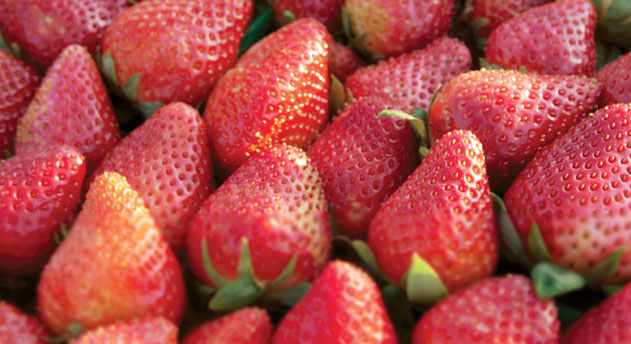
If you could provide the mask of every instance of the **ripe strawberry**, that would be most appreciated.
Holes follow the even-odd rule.
[[[253,0],[220,0],[216,1],[200,0],[148,0],[140,3],[116,17],[106,31],[103,40],[102,58],[105,73],[112,83],[121,87],[128,98],[136,103],[145,115],[150,115],[161,105],[179,101],[198,106],[208,95],[222,74],[233,66],[237,57],[239,45],[247,24],[252,16]]]
[[[414,329],[412,344],[437,343],[466,344],[473,343],[498,344],[558,344],[560,323],[557,319],[557,308],[552,300],[541,300],[536,297],[531,281],[521,275],[510,275],[489,279],[450,295],[424,315]]]
[[[80,200],[82,183],[86,172],[85,162],[81,154],[66,146],[54,146],[43,150],[24,154],[0,162],[0,272],[21,275],[29,275],[37,273],[44,265],[54,248],[54,235],[62,224],[69,225],[74,215]]]
[[[17,155],[52,145],[65,144],[73,147],[84,155],[89,172],[97,167],[103,157],[120,139],[118,128],[111,104],[99,72],[88,51],[82,46],[72,45],[63,50],[48,72],[29,107],[18,123],[15,147]]]
[[[397,337],[387,313],[378,287],[374,281],[362,270],[349,263],[341,261],[332,261],[324,270],[314,283],[312,288],[296,306],[290,310],[278,327],[272,339],[272,344],[299,343],[326,343],[330,344],[343,343],[351,343],[374,344],[397,343]]]
[[[303,148],[307,147],[324,126],[328,118],[328,102],[329,92],[327,60],[328,52],[326,28],[315,19],[305,18],[294,22],[269,35],[252,47],[241,57],[236,66],[221,79],[209,97],[204,114],[214,155],[220,167],[217,173],[224,175],[240,166],[249,156],[275,143],[285,143]]]
[[[629,168],[631,149],[631,104],[608,106],[589,116],[540,151],[519,175],[507,192],[504,200],[508,212],[523,243],[527,243],[533,221],[537,223],[548,250],[551,261],[567,269],[582,272],[594,267],[621,247],[631,247],[631,234],[630,200],[631,172]],[[617,272],[608,281],[614,283],[631,281],[631,251],[627,251],[621,258]]]
[[[442,91],[433,105],[429,117],[429,126],[432,137],[439,138],[446,132],[456,129],[470,130],[479,137],[484,147],[487,168],[492,189],[499,193],[503,193],[512,181],[538,150],[575,124],[596,106],[600,90],[596,80],[577,76],[557,76],[529,75],[515,71],[493,70],[480,70],[461,75],[451,81]]]
[[[185,304],[185,288],[179,264],[136,191],[129,186],[124,177],[112,172],[105,172],[93,181],[82,209],[70,232],[43,270],[38,287],[38,309],[44,323],[57,334],[76,335],[77,329],[86,330],[135,317],[164,316],[175,324],[181,319]]]
[[[390,117],[377,118],[378,113],[385,109],[398,109],[399,107],[376,97],[357,98],[319,137],[311,147],[308,154],[321,175],[327,200],[332,207],[341,233],[353,237],[361,236],[380,207],[405,180],[418,164],[418,141],[407,120]]]
[[[618,58],[618,59],[602,68],[596,75],[596,78],[601,82],[603,90],[601,101],[601,105],[605,106],[607,105],[619,103],[631,103],[631,52]]]
[[[277,23],[286,24],[288,12],[291,12],[290,19],[298,19],[306,17],[311,17],[323,23],[333,33],[341,28],[341,6],[345,0],[275,0],[271,3]]]
[[[48,344],[43,338],[49,335],[48,332],[38,319],[27,315],[23,313],[13,305],[0,300],[0,343],[13,344]]]
[[[126,343],[151,344],[177,344],[178,330],[176,326],[170,321],[162,317],[155,317],[138,320],[138,319],[125,321],[102,327],[89,331],[82,335],[79,339],[70,341],[70,344],[102,344],[109,343],[114,344],[118,343],[122,344]]]
[[[246,308],[241,310],[206,323],[187,336],[182,342],[182,344],[205,344],[209,343],[218,344],[269,344],[272,332],[272,325],[266,311],[256,308]]]
[[[384,273],[396,284],[405,284],[402,280],[411,263],[414,254],[425,260],[436,272],[448,290],[452,291],[490,276],[494,270],[498,256],[498,245],[490,191],[487,179],[482,145],[474,135],[467,131],[458,130],[447,133],[435,143],[421,164],[406,181],[388,200],[374,217],[368,232],[368,243]]]
[[[485,47],[485,57],[489,63],[512,69],[519,69],[524,68],[528,71],[546,74],[558,74],[593,75],[596,63],[596,51],[594,37],[597,15],[594,5],[588,0],[562,0],[530,9],[500,25],[491,34]]]
[[[183,103],[173,103],[162,108],[124,139],[108,153],[99,167],[93,174],[93,178],[106,171],[116,172],[125,177],[130,185],[139,193],[166,239],[175,249],[183,246],[185,239],[186,224],[191,216],[194,215],[213,189],[213,180],[210,155],[204,122],[196,110]]]
[[[540,6],[552,0],[475,0],[473,7],[473,20],[474,26],[478,26],[476,34],[482,37],[486,37],[497,27],[504,22],[533,7]]]
[[[340,43],[336,42],[334,38],[330,35],[328,35],[329,50],[328,53],[328,66],[329,72],[337,77],[341,82],[345,82],[348,77],[354,73],[357,69],[361,68],[362,64],[361,60],[358,57],[350,48]]]
[[[462,73],[469,71],[471,67],[471,56],[466,46],[461,42],[455,39],[444,37],[438,39],[429,45],[425,49],[419,50],[361,69],[349,77],[345,84],[345,88],[355,97],[370,96],[378,96],[400,105],[403,111],[410,113],[420,106],[427,110],[433,94],[440,84],[445,85],[453,78]]]

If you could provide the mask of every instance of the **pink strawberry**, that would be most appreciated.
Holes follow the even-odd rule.
[[[286,23],[287,19],[298,19],[306,17],[311,17],[325,24],[332,33],[340,29],[342,25],[341,6],[345,0],[275,0],[271,3],[277,23]]]
[[[137,319],[125,321],[102,327],[89,331],[76,340],[72,340],[69,344],[114,344],[118,343],[123,344],[177,344],[177,335],[178,329],[172,322],[165,318],[161,317],[154,317],[156,318]]]
[[[631,103],[631,52],[618,58],[618,59],[602,68],[596,75],[596,78],[602,83],[603,92],[601,100],[601,104],[604,106],[617,103]]]
[[[49,343],[43,339],[48,336],[48,332],[38,319],[27,315],[23,313],[16,307],[4,301],[0,301],[0,343],[7,344],[45,344]]]
[[[330,35],[328,35],[329,50],[328,53],[328,66],[329,72],[338,78],[341,82],[345,82],[347,78],[363,65],[358,56],[348,47],[340,43],[336,42],[334,38]]]
[[[272,332],[272,325],[266,311],[256,308],[246,308],[206,323],[184,338],[181,344],[269,344]]]
[[[477,27],[478,31],[475,33],[479,36],[486,37],[497,27],[504,22],[533,7],[540,6],[552,0],[475,0],[473,8],[473,25]]]

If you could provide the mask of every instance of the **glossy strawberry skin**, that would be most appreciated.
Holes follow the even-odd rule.
[[[573,127],[539,152],[520,174],[508,190],[504,199],[508,212],[523,243],[526,244],[533,221],[537,223],[553,262],[569,269],[581,272],[592,268],[622,246],[631,247],[630,197],[631,173],[629,168],[631,147],[631,104],[610,106],[599,110]],[[617,283],[631,280],[631,252],[627,251],[622,257],[617,272],[607,282]]]
[[[352,237],[359,237],[366,231],[374,215],[393,192],[400,186],[419,163],[418,152],[418,141],[407,120],[390,117],[376,118],[380,111],[387,109],[401,109],[377,97],[366,97],[354,100],[339,117],[335,118],[311,147],[308,153],[321,176],[328,203],[332,206],[340,233]]]
[[[237,168],[250,156],[275,143],[284,143],[305,149],[323,128],[328,119],[328,104],[329,90],[327,60],[328,52],[327,35],[325,27],[315,19],[305,18],[294,22],[269,35],[252,47],[241,57],[236,66],[221,79],[209,97],[204,114],[213,150],[213,155],[219,166],[218,174],[225,175]]]
[[[456,130],[448,133],[435,143],[428,155],[402,186],[398,188],[374,217],[368,232],[368,243],[384,273],[395,283],[399,284],[410,265],[412,256],[415,252],[435,270],[447,288],[452,291],[490,276],[494,271],[498,255],[498,245],[490,191],[486,175],[482,145],[471,132]]]
[[[571,127],[596,107],[600,90],[596,80],[578,76],[543,76],[529,75],[514,71],[492,70],[482,70],[460,75],[445,86],[433,105],[429,118],[429,129],[434,140],[451,130],[458,129],[470,130],[479,137],[484,146],[487,168],[492,189],[499,194],[503,193],[520,171],[541,148]]]
[[[155,318],[135,319],[116,323],[89,331],[76,340],[71,340],[69,344],[79,344],[130,343],[153,344],[177,344],[178,330],[176,326],[170,321],[162,317],[153,317]]]
[[[246,308],[233,313],[205,323],[182,340],[182,344],[205,344],[209,343],[218,344],[269,344],[272,332],[272,325],[269,317],[266,311],[258,308]]]
[[[365,96],[376,96],[381,97],[401,106],[403,111],[411,113],[418,107],[422,107],[427,110],[433,94],[439,85],[445,86],[449,81],[457,76],[470,70],[471,66],[471,56],[467,47],[461,42],[455,39],[444,37],[436,40],[425,48],[421,50],[417,50],[362,69],[351,75],[345,83],[345,87],[355,98]]]
[[[590,76],[594,74],[596,62],[596,52],[594,38],[597,15],[594,5],[588,0],[563,0],[532,8],[513,18],[503,23],[492,32],[487,42],[485,50],[485,58],[490,63],[517,70],[523,67],[528,71],[544,74],[581,75]]]
[[[328,40],[329,45],[328,58],[328,66],[329,72],[339,79],[342,83],[358,69],[362,67],[362,62],[352,49],[335,41],[333,37],[329,35]]]
[[[602,83],[603,93],[601,99],[601,105],[605,106],[618,103],[631,103],[631,52],[618,58],[618,59],[602,68],[596,75],[596,78]]]
[[[40,321],[36,318],[27,315],[21,312],[18,308],[7,302],[0,301],[0,343],[5,343],[9,344],[13,343],[26,344],[47,344],[48,342],[44,340],[44,337],[49,336],[48,332]]]
[[[272,339],[272,344],[305,343],[331,343],[394,344],[398,342],[391,322],[384,306],[378,286],[365,272],[349,263],[341,261],[330,262],[317,279],[308,293],[292,308],[279,325]]]
[[[552,0],[475,0],[473,8],[473,20],[484,19],[488,20],[488,24],[485,25],[484,28],[477,32],[478,36],[488,37],[489,34],[502,23],[533,7],[540,6]]]
[[[22,275],[33,275],[42,268],[54,248],[54,233],[58,231],[62,224],[70,225],[80,200],[82,185],[86,171],[86,166],[82,155],[68,146],[54,146],[42,151],[27,153],[0,162],[0,271],[11,274]]]
[[[412,344],[439,343],[466,344],[478,343],[493,344],[558,344],[560,323],[557,319],[557,309],[552,300],[539,300],[529,279],[519,275],[509,275],[489,279],[455,293],[443,300],[424,315],[416,326],[413,335]]]
[[[335,32],[341,29],[341,7],[344,1],[345,0],[276,0],[271,3],[277,23],[285,23],[285,11],[288,11],[292,13],[296,19],[307,17],[313,18],[323,23],[331,32]]]

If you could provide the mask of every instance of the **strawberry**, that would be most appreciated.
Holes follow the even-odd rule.
[[[18,308],[7,302],[0,301],[0,343],[13,344],[48,344],[44,339],[49,333],[38,319],[27,315],[21,312]]]
[[[177,335],[178,329],[172,322],[165,318],[161,317],[153,317],[139,320],[135,319],[117,323],[92,330],[87,332],[76,340],[72,340],[69,344],[102,344],[109,343],[113,344],[117,343],[160,344],[177,344]]]
[[[366,52],[373,57],[380,58],[394,56],[417,49],[422,48],[436,38],[444,35],[450,26],[454,10],[454,0],[417,1],[413,0],[346,0],[345,7],[349,17],[352,33],[360,39],[360,49]]]
[[[597,15],[594,5],[588,0],[563,0],[532,8],[498,26],[491,34],[485,47],[485,57],[489,63],[512,69],[519,69],[524,68],[528,71],[546,74],[558,74],[593,75],[596,63],[596,51],[594,37]]]
[[[236,312],[205,323],[186,337],[181,344],[205,344],[209,343],[218,344],[269,344],[272,332],[272,325],[266,311],[256,308],[246,308]]]
[[[314,18],[326,25],[331,32],[335,32],[341,28],[341,6],[345,0],[274,0],[271,4],[273,9],[274,15],[277,22],[286,25],[288,20],[293,20],[308,17]]]
[[[86,171],[85,163],[81,154],[66,146],[53,146],[44,150],[27,153],[0,162],[0,272],[21,275],[31,275],[37,273],[44,265],[54,248],[54,235],[62,225],[69,225],[79,204],[82,184]]]
[[[225,175],[239,166],[251,155],[275,143],[285,143],[305,149],[323,128],[328,118],[328,103],[329,91],[327,62],[328,50],[326,29],[322,24],[312,18],[305,18],[294,22],[269,35],[252,47],[241,57],[236,66],[220,80],[208,100],[204,114],[214,154],[220,168],[216,171],[221,175]]]
[[[473,25],[477,30],[476,35],[484,37],[488,37],[491,32],[502,23],[533,7],[540,6],[552,0],[475,0],[473,6]]]
[[[575,124],[596,106],[600,90],[596,80],[577,76],[548,76],[524,74],[516,71],[492,70],[482,70],[460,75],[445,86],[433,105],[429,117],[429,128],[432,136],[437,139],[447,132],[456,129],[470,130],[479,137],[484,147],[487,168],[492,189],[499,193],[503,193],[512,181],[538,150]]]
[[[510,275],[488,279],[449,296],[427,312],[418,323],[414,330],[412,344],[437,343],[465,344],[474,343],[497,344],[558,344],[560,323],[557,319],[557,308],[552,300],[541,300],[536,297],[531,281],[521,275]]]
[[[125,177],[130,185],[139,193],[167,241],[176,249],[184,245],[186,225],[190,217],[194,215],[213,189],[213,180],[208,142],[204,122],[196,110],[183,103],[173,103],[160,109],[149,119],[123,139],[116,147],[109,152],[93,175],[95,177],[106,171],[116,172]]]
[[[447,133],[437,141],[421,164],[386,202],[375,216],[368,231],[368,243],[385,275],[395,284],[408,286],[408,278],[404,276],[416,258],[423,259],[438,276],[449,292],[490,276],[494,270],[498,256],[498,247],[494,216],[481,143],[471,132],[458,130]]]
[[[341,261],[330,262],[314,283],[312,288],[286,316],[279,325],[272,339],[272,344],[299,343],[325,343],[329,344],[344,343],[381,344],[390,343],[397,344],[397,337],[387,313],[378,287],[374,281],[362,270],[349,263]]]
[[[91,56],[85,48],[77,45],[71,45],[62,51],[58,58],[48,71],[41,85],[23,117],[18,122],[15,148],[17,155],[51,145],[64,144],[74,147],[85,157],[88,171],[92,171],[108,151],[116,145],[120,138],[118,127],[109,98],[99,72]]]
[[[236,61],[239,45],[247,24],[252,16],[253,0],[148,0],[135,5],[115,18],[106,31],[103,39],[102,60],[104,72],[110,81],[122,89],[125,96],[134,102],[145,115],[150,115],[163,105],[178,101],[197,106],[205,100],[221,75],[233,66]]]
[[[347,78],[362,66],[362,62],[352,49],[340,43],[336,42],[334,38],[330,35],[328,35],[329,50],[328,53],[328,66],[329,72],[337,77],[341,82],[345,82]]]
[[[93,181],[82,209],[70,232],[43,270],[38,287],[38,309],[43,322],[58,335],[75,336],[81,331],[136,317],[163,316],[176,324],[181,319],[185,304],[185,289],[181,270],[178,261],[158,229],[139,195],[127,182],[124,177],[112,172],[105,172]]]
[[[337,119],[336,117],[311,147],[308,153],[321,176],[327,200],[332,207],[341,233],[353,237],[358,237],[367,229],[373,217],[383,203],[405,180],[418,164],[419,160],[417,151],[419,143],[407,120],[390,117],[377,118],[378,113],[385,109],[398,109],[398,107],[376,97],[357,98]]]
[[[453,78],[462,73],[469,71],[471,67],[471,56],[466,46],[461,42],[455,39],[444,37],[438,39],[429,45],[425,49],[419,50],[361,69],[349,77],[345,84],[345,88],[355,97],[370,96],[378,96],[400,105],[403,111],[411,113],[418,107],[428,108],[433,94],[440,84],[445,85]]]
[[[631,103],[631,52],[618,58],[618,59],[602,68],[596,75],[596,78],[602,83],[603,92],[601,100],[601,104],[604,106],[617,103]]]

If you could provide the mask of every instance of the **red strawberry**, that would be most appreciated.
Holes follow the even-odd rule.
[[[403,111],[410,113],[420,106],[427,110],[433,94],[440,84],[445,85],[453,78],[462,73],[469,71],[471,67],[471,56],[466,46],[461,42],[455,39],[445,37],[436,40],[424,49],[415,51],[362,69],[351,75],[345,83],[345,87],[354,97],[371,96],[378,96],[400,105]]]
[[[551,261],[567,269],[583,272],[594,267],[622,247],[631,248],[631,190],[631,171],[629,167],[631,152],[631,104],[608,106],[589,116],[541,150],[519,175],[507,192],[504,200],[508,212],[523,243],[527,246],[532,223],[537,223],[548,250]],[[627,251],[621,258],[617,272],[607,280],[614,283],[631,281],[631,251]]]
[[[0,300],[0,343],[9,344],[45,344],[49,343],[43,339],[48,336],[48,332],[38,319],[27,315],[23,313],[13,305]]]
[[[596,52],[594,38],[597,15],[594,5],[588,0],[563,0],[532,8],[505,22],[495,29],[491,34],[485,47],[485,57],[489,63],[512,69],[519,69],[524,68],[529,71],[545,74],[558,74],[593,75],[596,63]]]
[[[477,26],[477,35],[486,37],[497,27],[504,22],[533,7],[539,6],[551,1],[552,0],[475,0],[473,8],[473,22],[474,26]]]
[[[170,321],[162,317],[156,317],[154,318],[148,318],[140,320],[136,319],[117,323],[92,330],[86,333],[76,340],[72,340],[69,344],[104,344],[109,343],[114,344],[118,343],[123,344],[129,344],[133,343],[142,344],[177,344],[178,330],[176,326]]]
[[[86,172],[85,162],[81,154],[67,146],[54,146],[45,150],[23,154],[0,162],[0,271],[11,274],[28,275],[38,272],[43,266],[54,249],[54,235],[62,224],[69,225],[74,215],[80,200],[82,183]]]
[[[631,52],[618,58],[618,59],[602,68],[596,75],[596,77],[601,83],[603,88],[603,92],[601,100],[601,104],[604,106],[617,103],[631,103]]]
[[[236,66],[221,79],[210,96],[204,114],[215,157],[221,167],[219,173],[224,174],[237,168],[251,155],[275,143],[285,143],[303,148],[307,147],[324,126],[328,118],[328,104],[329,90],[327,66],[327,34],[323,25],[314,19],[306,18],[294,22],[269,35],[247,51],[238,62]]]
[[[110,151],[94,174],[93,178],[106,171],[117,172],[126,178],[129,183],[141,196],[167,241],[175,248],[181,247],[185,240],[186,222],[194,215],[213,189],[213,179],[209,149],[204,122],[196,110],[183,103],[173,103],[162,108]]]
[[[63,51],[48,72],[29,107],[18,123],[15,147],[17,155],[51,145],[64,144],[74,147],[85,157],[89,171],[94,169],[108,151],[116,145],[120,138],[118,127],[109,98],[97,67],[86,49],[72,44]]]
[[[324,270],[314,283],[312,288],[296,306],[290,310],[278,327],[273,337],[272,344],[299,343],[325,343],[329,344],[344,343],[380,344],[391,343],[397,343],[397,337],[387,313],[378,287],[374,281],[362,270],[349,263],[341,261],[332,261]]]
[[[241,310],[206,323],[187,336],[182,342],[182,344],[269,344],[272,332],[272,325],[266,311],[256,308],[246,308]]]
[[[512,181],[538,150],[575,124],[596,106],[600,90],[596,80],[575,76],[542,76],[524,74],[516,71],[492,70],[480,70],[461,75],[451,81],[442,91],[433,104],[429,118],[429,129],[434,138],[439,138],[446,132],[456,129],[470,130],[479,137],[484,147],[487,168],[492,189],[499,193],[504,192]]]
[[[406,284],[404,275],[411,265],[412,257],[417,255],[433,268],[448,290],[452,291],[490,276],[494,270],[498,256],[498,245],[491,196],[486,175],[482,145],[474,135],[466,130],[451,131],[437,141],[421,164],[406,181],[387,201],[373,219],[368,234],[368,243],[384,273],[396,284]]]
[[[179,101],[194,105],[200,104],[208,95],[221,75],[233,66],[237,57],[239,45],[247,24],[252,14],[253,0],[147,0],[134,6],[117,17],[107,29],[103,41],[102,55],[104,71],[110,81],[122,88],[126,96],[137,104],[145,115],[150,115],[161,105]]]
[[[557,319],[557,308],[552,300],[541,300],[536,297],[531,281],[521,275],[510,275],[488,279],[451,295],[429,310],[416,325],[413,335],[412,344],[437,343],[464,344],[478,343],[491,344],[558,344],[560,323]]]
[[[43,322],[57,334],[76,335],[77,329],[86,330],[135,317],[164,316],[175,324],[181,319],[185,304],[185,288],[179,264],[136,191],[129,186],[124,177],[112,172],[105,172],[93,181],[82,209],[69,234],[44,268],[38,287],[38,308]]]
[[[341,82],[345,82],[347,78],[362,66],[362,62],[354,52],[348,47],[340,43],[336,42],[334,38],[330,35],[328,35],[329,50],[328,53],[328,66],[329,72],[337,77]]]
[[[289,19],[298,19],[306,17],[311,17],[321,22],[327,26],[332,33],[341,28],[341,6],[345,0],[275,0],[271,3],[276,21],[280,23],[285,23]]]
[[[12,151],[14,138],[18,119],[25,113],[27,107],[34,95],[39,83],[39,78],[32,68],[0,49],[0,158],[7,151]]]
[[[320,136],[310,149],[309,154],[321,176],[328,202],[332,207],[341,232],[352,237],[361,236],[380,207],[397,188],[401,185],[418,164],[418,141],[407,120],[390,117],[376,118],[380,111],[387,109],[398,109],[399,107],[375,97],[357,98]]]

